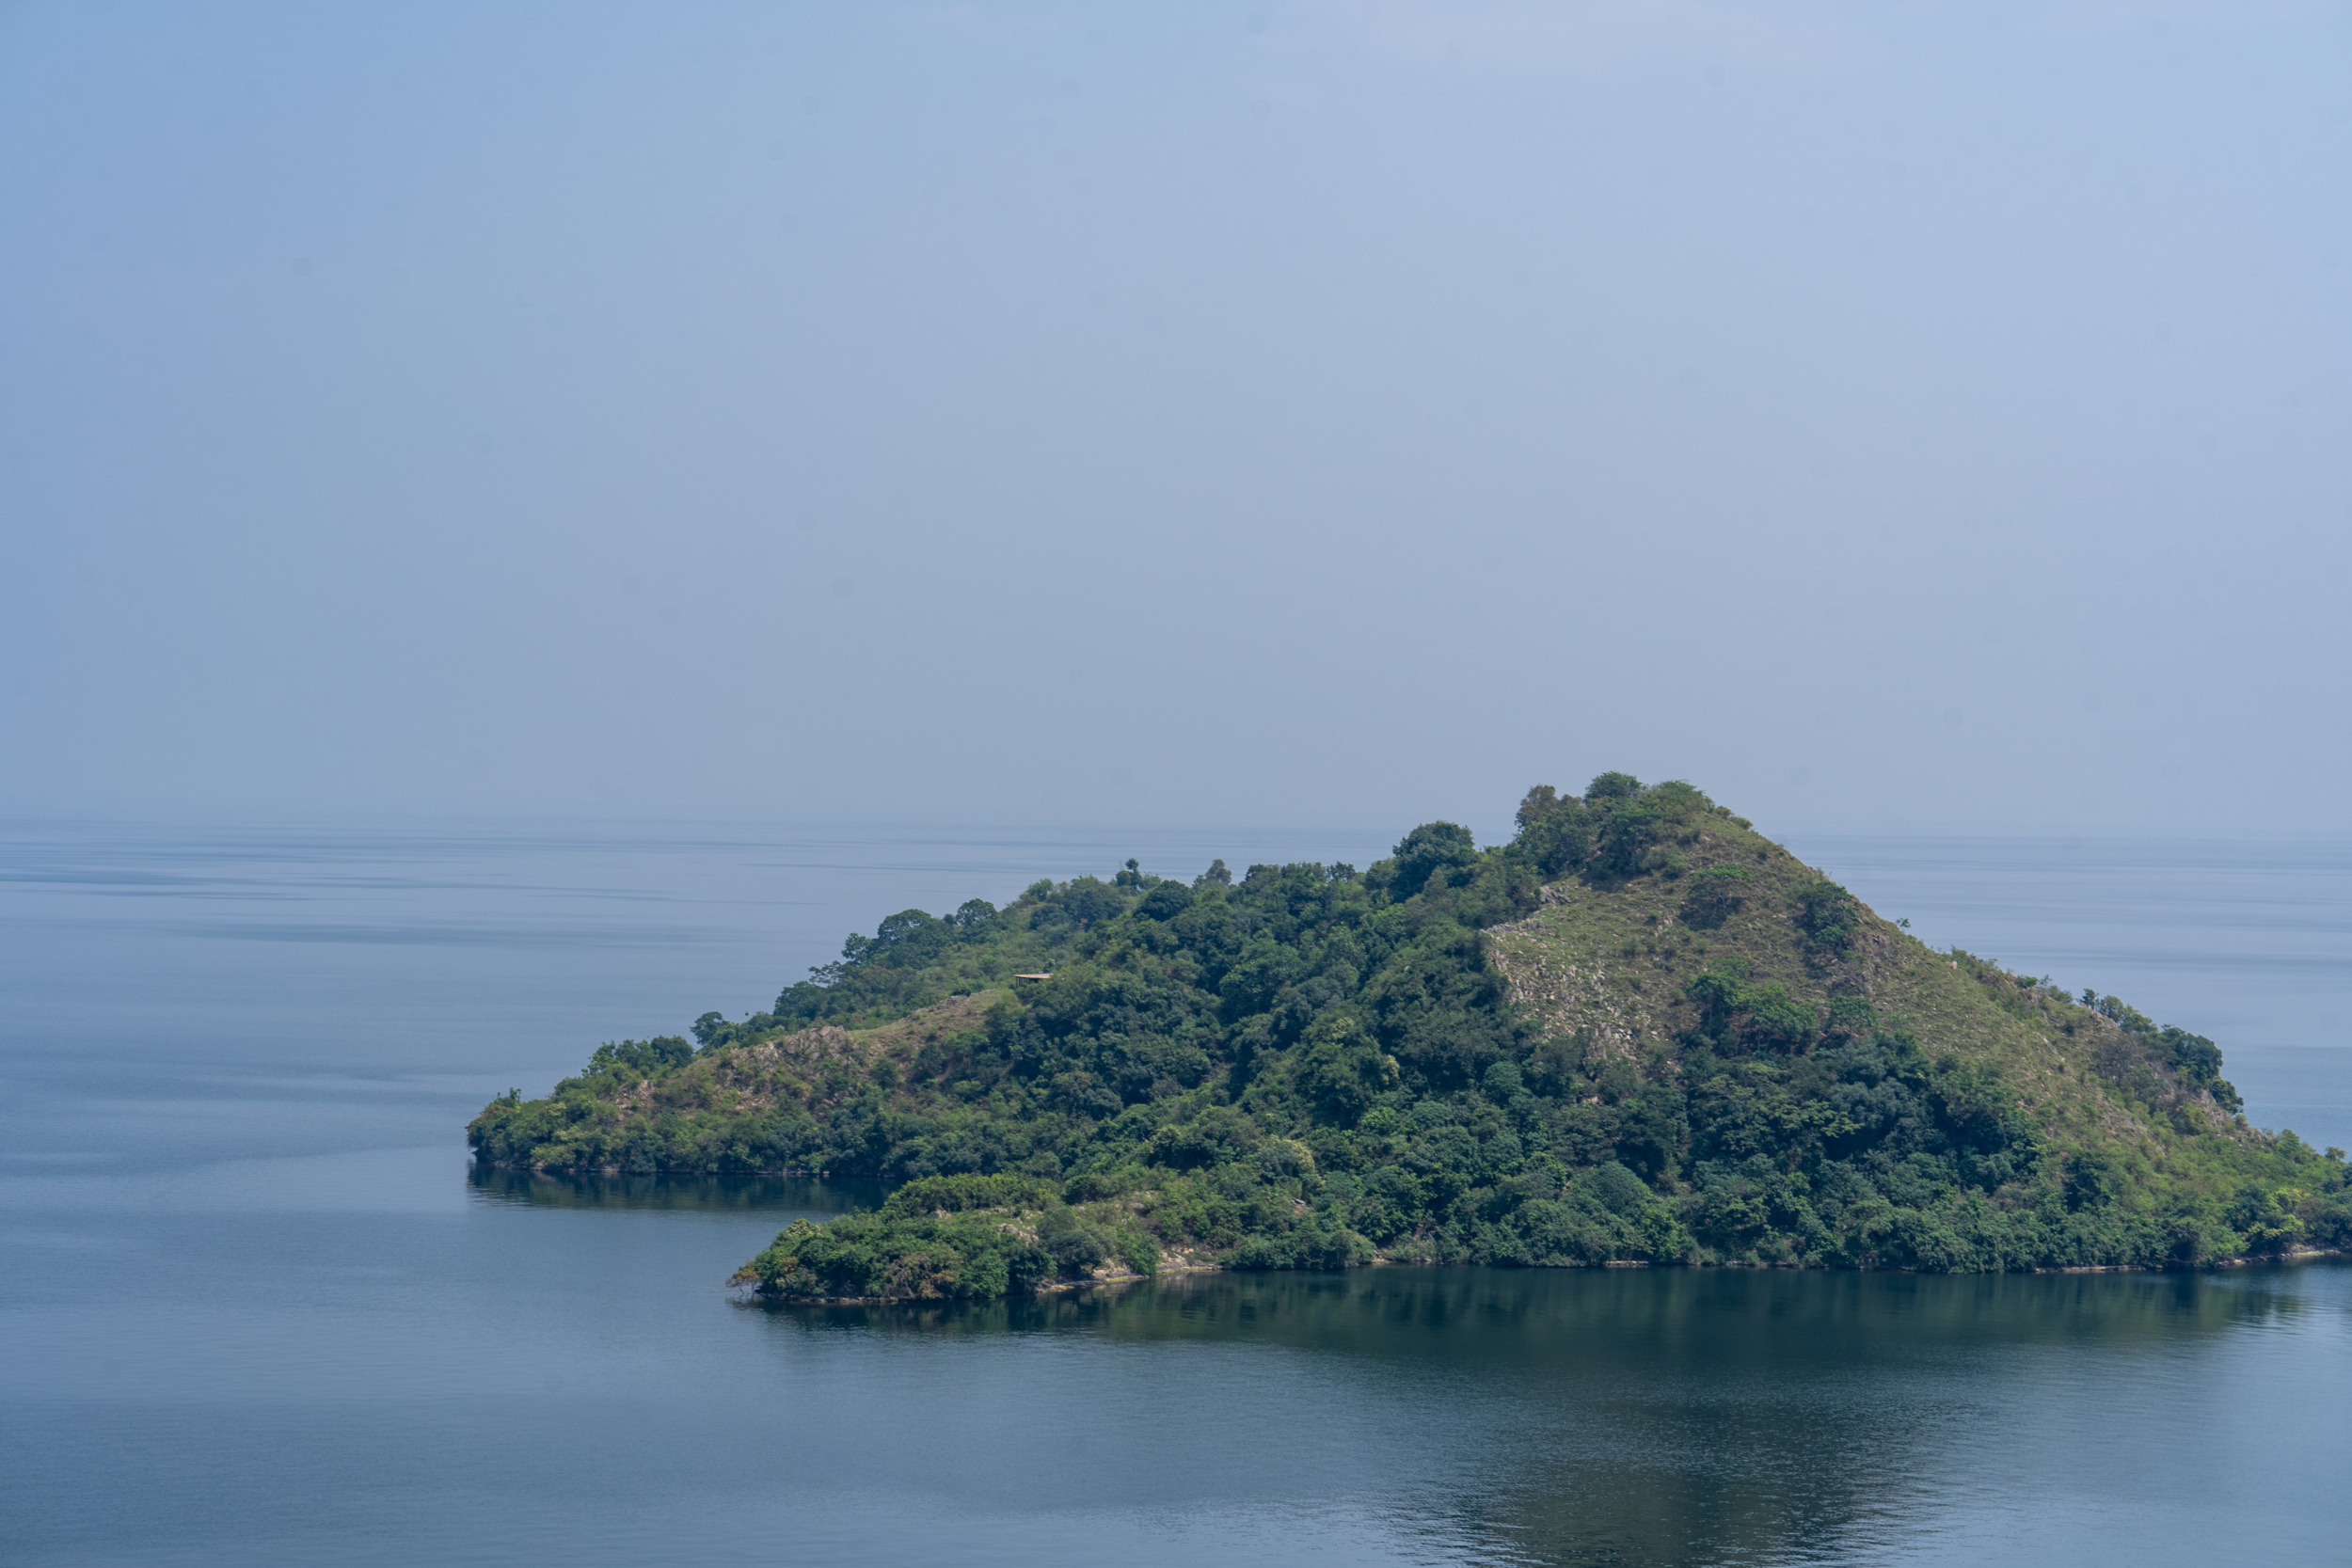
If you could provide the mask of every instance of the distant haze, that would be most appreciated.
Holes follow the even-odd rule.
[[[0,32],[0,813],[642,813],[943,821],[1502,825],[1520,790],[1613,769],[1692,780],[1765,828],[2233,832],[2339,824],[2352,614],[2352,8],[2341,4],[1331,4],[1293,5],[7,6]]]

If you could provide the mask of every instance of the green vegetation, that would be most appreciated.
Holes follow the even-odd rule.
[[[920,1178],[897,1189],[877,1214],[844,1216],[822,1226],[803,1220],[787,1228],[737,1275],[736,1283],[758,1285],[765,1293],[829,1299],[969,1299],[1041,1289],[1055,1281],[1155,1273],[1162,1254],[1157,1240],[1134,1223],[1131,1209],[1113,1202],[1074,1208],[1061,1200],[1058,1184],[1024,1176],[1002,1175]]]
[[[1333,1267],[1387,1259],[1539,1265],[1703,1262],[1977,1271],[2113,1265],[2182,1266],[2344,1244],[2352,1217],[2344,1156],[2247,1126],[2212,1040],[2154,1022],[2112,996],[2073,998],[1963,952],[1933,953],[1689,785],[1602,774],[1581,799],[1531,790],[1511,843],[1481,851],[1459,825],[1425,823],[1375,865],[1214,866],[1189,884],[1148,875],[1133,861],[1108,880],[1038,881],[1003,911],[977,899],[945,918],[902,911],[745,1021],[707,1012],[684,1037],[610,1043],[545,1101],[502,1095],[469,1129],[485,1164],[541,1169],[862,1174],[902,1183],[879,1213],[790,1227],[738,1277],[772,1297],[954,1300],[1169,1269]]]

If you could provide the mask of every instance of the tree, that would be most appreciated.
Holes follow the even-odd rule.
[[[1818,878],[1799,889],[1794,896],[1798,905],[1797,924],[1805,936],[1808,948],[1818,957],[1842,952],[1849,946],[1859,920],[1859,905],[1848,891],[1825,878]]]
[[[1399,1065],[1368,1035],[1353,1013],[1337,1008],[1311,1024],[1304,1035],[1305,1053],[1298,1070],[1298,1084],[1321,1118],[1343,1127],[1353,1127],[1380,1095],[1397,1086]]]
[[[1401,899],[1419,894],[1438,873],[1469,866],[1479,859],[1470,830],[1451,822],[1438,821],[1415,827],[1393,849],[1396,865],[1393,895]]]

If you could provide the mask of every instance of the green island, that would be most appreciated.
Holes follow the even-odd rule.
[[[1195,1269],[1323,1269],[1388,1262],[1553,1266],[1703,1264],[1968,1272],[2204,1265],[2342,1250],[2352,1227],[2344,1154],[2249,1126],[2211,1039],[2155,1022],[2114,996],[2075,996],[1960,950],[1932,951],[1689,784],[1606,773],[1578,797],[1531,790],[1509,843],[1483,849],[1456,824],[1418,826],[1372,867],[1298,863],[1165,880],[1131,862],[1107,879],[1039,880],[1003,910],[975,899],[946,917],[902,911],[746,1020],[706,1013],[686,1037],[610,1042],[544,1100],[501,1095],[468,1129],[478,1161],[539,1170],[862,1174],[898,1184],[877,1212],[791,1225],[735,1277],[770,1300],[953,1301]]]

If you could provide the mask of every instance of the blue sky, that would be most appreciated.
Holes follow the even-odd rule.
[[[1525,785],[1613,768],[1690,779],[1770,828],[2226,832],[2333,828],[2346,758],[2344,588],[2352,512],[2352,8],[2343,5],[1396,4],[1289,6],[5,6],[0,22],[0,812],[21,815],[485,813],[1161,824],[1500,822]]]

